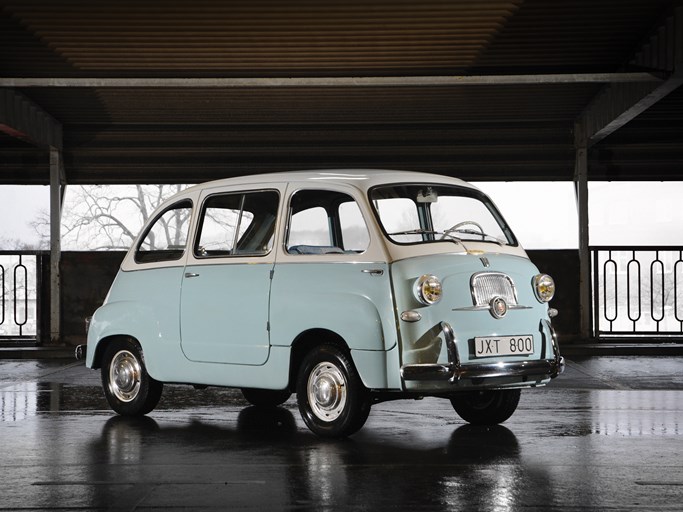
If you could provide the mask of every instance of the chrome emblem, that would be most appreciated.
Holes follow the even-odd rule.
[[[508,310],[508,306],[505,300],[501,297],[494,297],[490,302],[489,307],[490,305],[490,311],[493,317],[497,319],[503,318],[506,314]]]
[[[486,268],[490,267],[490,263],[488,259],[489,258],[484,257],[480,257],[480,260],[485,268]]]

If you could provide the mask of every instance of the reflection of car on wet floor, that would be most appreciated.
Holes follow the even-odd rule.
[[[123,415],[142,415],[154,410],[165,382],[241,388],[246,399],[254,405],[269,407],[283,403],[294,391],[304,423],[317,435],[333,437],[350,435],[363,426],[374,402],[431,395],[446,398],[460,416],[470,423],[493,424],[505,421],[516,410],[521,389],[542,386],[562,371],[563,365],[550,320],[556,311],[547,307],[554,294],[554,282],[531,263],[507,224],[487,195],[459,180],[430,174],[382,171],[341,171],[286,173],[229,179],[196,186],[171,198],[156,211],[125,258],[106,299],[90,322],[85,365],[101,370],[104,392],[113,409]]]

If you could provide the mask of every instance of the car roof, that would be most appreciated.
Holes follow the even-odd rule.
[[[336,184],[341,184],[354,187],[364,192],[375,186],[396,183],[434,183],[455,185],[470,188],[477,188],[462,180],[442,175],[419,172],[376,169],[333,169],[329,170],[303,171],[291,171],[275,173],[249,175],[212,181],[199,184],[183,192],[194,192],[208,188],[215,188],[223,186],[235,186],[244,185],[312,182]]]

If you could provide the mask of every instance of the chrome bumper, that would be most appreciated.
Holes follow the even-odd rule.
[[[74,355],[77,360],[84,360],[86,357],[87,349],[87,345],[83,344],[76,346]]]
[[[446,322],[441,322],[441,328],[446,342],[449,364],[414,364],[404,365],[401,369],[402,379],[409,381],[424,381],[447,380],[453,383],[461,379],[537,376],[555,378],[564,371],[565,364],[564,359],[559,353],[559,348],[554,331],[550,328],[553,351],[556,356],[552,359],[545,359],[529,361],[485,363],[476,363],[461,365],[453,328]]]

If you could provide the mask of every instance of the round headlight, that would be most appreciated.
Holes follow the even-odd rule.
[[[431,305],[436,303],[441,299],[442,293],[442,285],[440,281],[436,276],[428,274],[424,274],[416,281],[415,288],[415,294],[417,299],[424,305]]]
[[[533,279],[533,286],[536,297],[539,302],[549,302],[553,297],[555,293],[555,284],[553,278],[546,274],[538,274]]]

